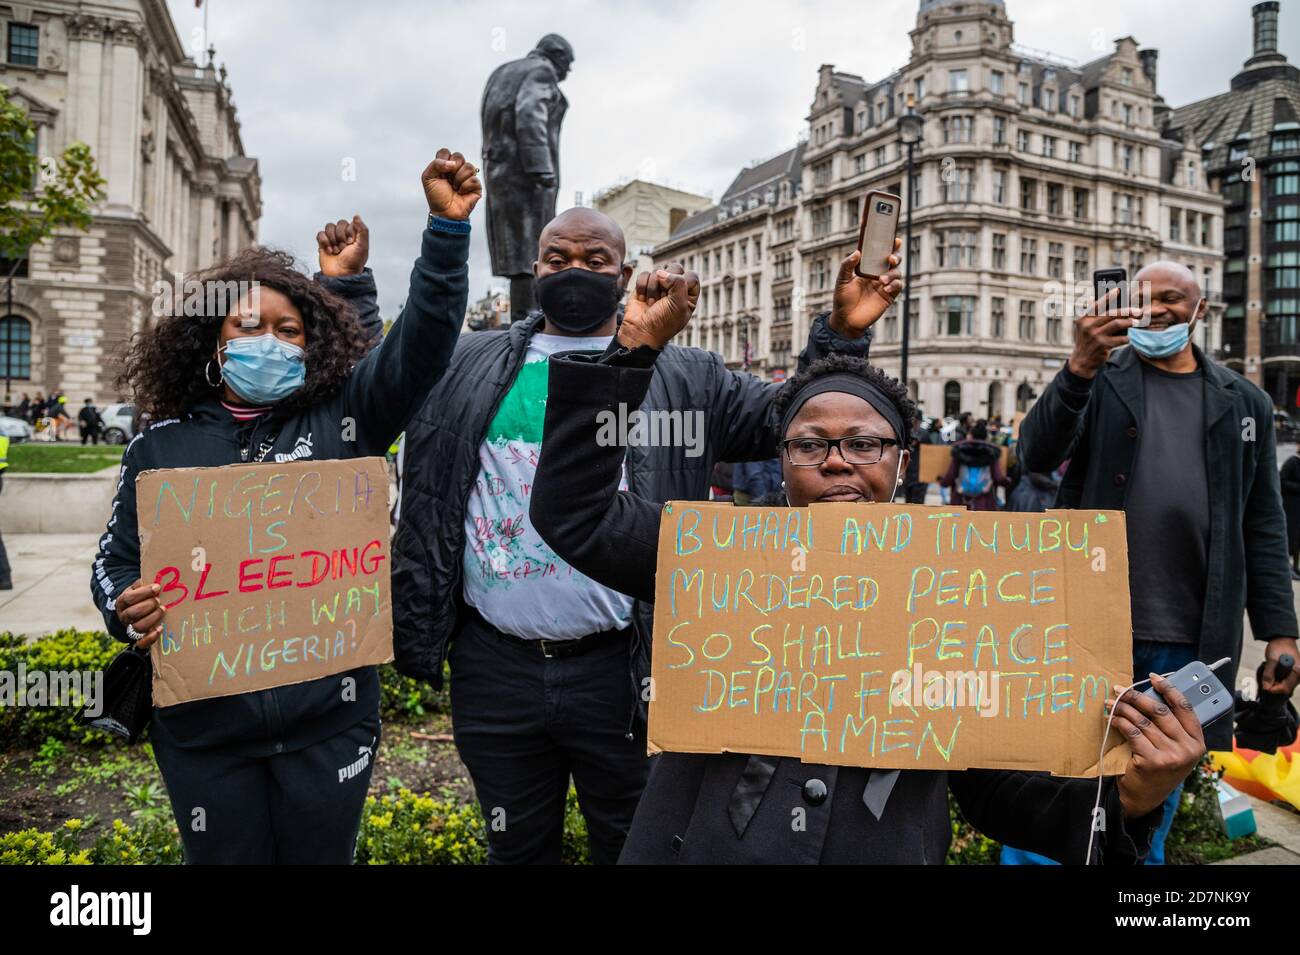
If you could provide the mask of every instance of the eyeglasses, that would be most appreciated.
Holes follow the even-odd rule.
[[[791,464],[800,467],[818,467],[827,460],[831,447],[835,448],[846,463],[853,465],[870,465],[880,462],[886,446],[898,446],[899,442],[895,439],[869,435],[835,438],[799,437],[785,440],[781,443]]]

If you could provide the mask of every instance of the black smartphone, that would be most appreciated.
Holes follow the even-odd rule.
[[[1194,712],[1202,726],[1233,710],[1234,702],[1233,693],[1225,688],[1210,668],[1203,662],[1193,661],[1166,678],[1174,688],[1180,691],[1192,705]],[[1145,695],[1157,700],[1163,700],[1157,690],[1153,687],[1144,691]]]
[[[855,271],[861,277],[876,278],[890,269],[888,258],[893,253],[902,199],[898,196],[880,190],[867,193],[862,217],[858,247],[861,257]]]
[[[1116,300],[1109,305],[1107,309],[1126,308],[1129,304],[1129,288],[1126,269],[1119,267],[1095,270],[1093,276],[1095,302],[1100,306],[1104,298],[1118,287],[1119,291]]]

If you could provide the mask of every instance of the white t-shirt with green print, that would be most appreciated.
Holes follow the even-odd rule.
[[[468,501],[465,520],[464,597],[486,620],[501,631],[526,639],[572,639],[596,632],[629,626],[633,600],[596,583],[561,560],[535,530],[529,517],[529,505],[542,439],[548,384],[548,358],[556,352],[575,350],[605,351],[612,336],[576,338],[535,333],[530,340],[522,367],[497,411],[479,451],[480,470]],[[620,487],[627,487],[625,472]]]

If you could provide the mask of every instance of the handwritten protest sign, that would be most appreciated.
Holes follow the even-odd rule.
[[[388,479],[382,458],[159,470],[142,473],[137,479],[137,504],[142,550],[142,578],[162,585],[160,597],[166,610],[163,635],[152,647],[154,704],[160,706],[296,683],[392,660]]]
[[[665,505],[659,540],[649,732],[650,749],[693,753],[736,752],[798,757],[807,762],[908,769],[1015,768],[1075,776],[1095,775],[1105,727],[1103,703],[1112,687],[1131,684],[1131,632],[1125,528],[1123,512],[1062,510],[1031,514],[901,505],[817,504],[807,508],[766,508],[675,502]],[[1129,752],[1113,733],[1105,764],[1108,773],[1122,768]]]
[[[918,483],[935,483],[946,473],[952,460],[952,445],[920,445],[920,460],[918,468]],[[1009,470],[1010,449],[1004,446],[1001,449],[1001,464],[1004,474]]]

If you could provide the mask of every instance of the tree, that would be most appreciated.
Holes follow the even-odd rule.
[[[0,256],[11,259],[23,257],[32,245],[46,238],[59,228],[87,229],[92,222],[91,207],[104,198],[105,180],[100,176],[89,146],[79,141],[68,146],[59,158],[38,156],[34,148],[36,132],[25,111],[10,100],[8,88],[0,84]]]

